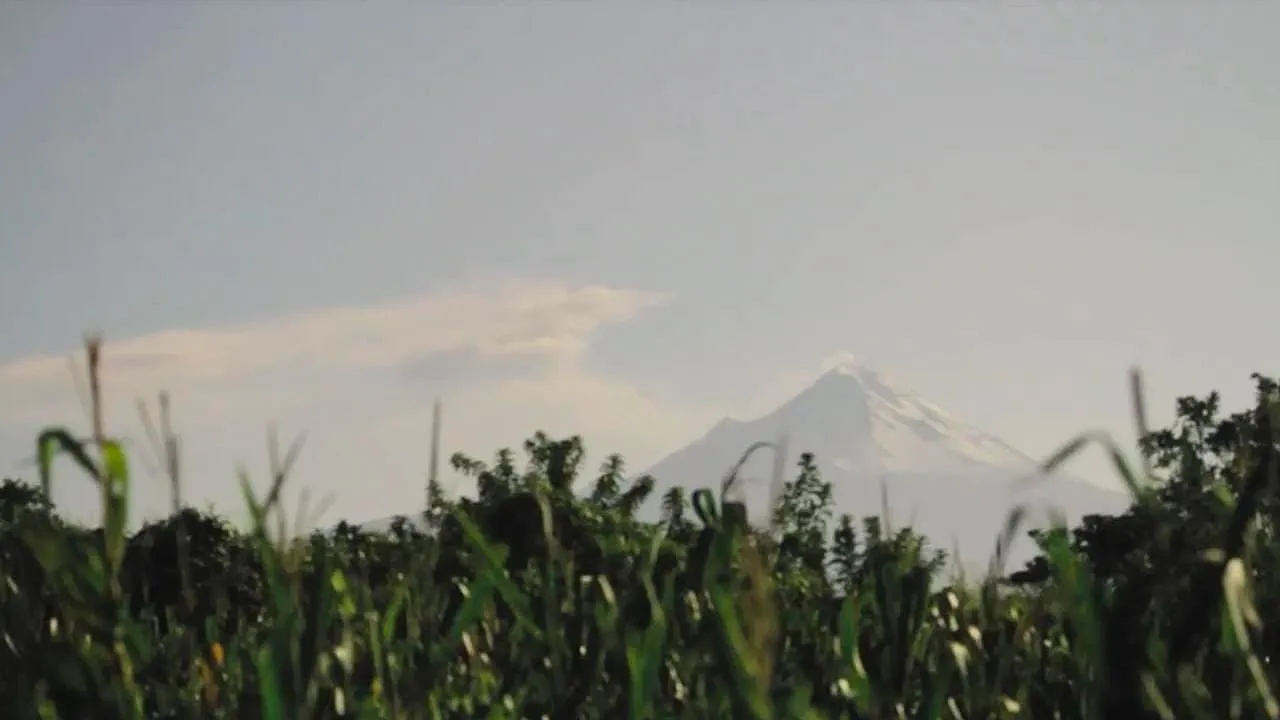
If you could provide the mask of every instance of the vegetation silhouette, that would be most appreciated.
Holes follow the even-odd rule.
[[[299,537],[269,529],[295,447],[273,470],[272,491],[261,501],[245,490],[254,523],[245,531],[176,502],[172,516],[127,534],[128,459],[97,422],[87,441],[56,428],[39,434],[42,486],[0,483],[0,704],[14,717],[111,718],[568,717],[699,718],[1275,718],[1277,617],[1263,612],[1279,606],[1275,431],[1277,381],[1255,374],[1256,401],[1246,410],[1223,416],[1217,395],[1180,398],[1171,427],[1141,433],[1142,469],[1117,464],[1135,499],[1120,516],[1089,516],[1077,527],[1030,532],[1042,552],[1027,566],[981,578],[945,577],[946,556],[909,528],[889,528],[876,515],[834,517],[830,489],[808,453],[777,478],[777,500],[767,528],[748,525],[744,507],[724,500],[734,478],[690,478],[661,498],[661,521],[638,520],[636,511],[654,490],[652,477],[628,482],[623,458],[611,456],[588,478],[582,439],[533,434],[518,455],[502,449],[489,461],[454,454],[449,465],[476,483],[476,498],[445,498],[432,477],[421,517],[375,534],[349,524]],[[67,452],[103,493],[103,523],[92,530],[65,521],[48,501],[53,457]],[[178,496],[176,446],[166,426],[159,441]],[[1005,540],[1020,531],[1016,513],[1004,530]],[[1084,444],[1081,439],[1049,462],[1054,465]]]

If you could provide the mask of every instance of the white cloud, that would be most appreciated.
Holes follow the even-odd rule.
[[[575,287],[553,282],[509,282],[493,288],[463,288],[376,305],[328,309],[233,327],[171,330],[135,338],[106,341],[103,364],[108,431],[142,442],[136,408],[137,400],[167,389],[174,399],[176,425],[190,451],[194,502],[239,503],[230,474],[234,463],[248,459],[257,467],[263,452],[263,430],[271,421],[309,434],[304,484],[319,494],[337,494],[339,515],[357,517],[389,512],[421,498],[417,480],[425,469],[432,397],[443,390],[447,401],[446,447],[487,454],[498,444],[516,444],[535,429],[585,434],[596,451],[619,450],[639,461],[649,460],[695,435],[717,414],[587,371],[582,361],[596,332],[606,325],[624,322],[665,299],[650,292],[598,286]],[[84,428],[84,414],[68,368],[67,356],[29,357],[0,366],[0,430],[17,437],[52,422]],[[162,498],[143,502],[142,513],[164,508]]]
[[[591,335],[603,325],[625,321],[664,299],[642,291],[595,286],[573,287],[551,282],[508,283],[491,290],[461,289],[376,305],[336,308],[238,326],[200,330],[176,329],[128,339],[108,339],[103,360],[104,384],[110,399],[127,401],[165,389],[174,393],[218,391],[209,399],[223,406],[238,387],[281,394],[278,375],[402,367],[437,353],[464,351],[478,358],[516,355],[537,356],[552,364],[573,366],[584,352]],[[0,409],[0,423],[24,423],[61,417],[80,408],[67,364],[72,352],[62,356],[29,357],[0,366],[0,393],[8,400]],[[243,409],[245,398],[237,398],[231,404]]]

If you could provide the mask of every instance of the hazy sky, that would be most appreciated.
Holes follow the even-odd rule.
[[[409,3],[114,3],[7,3],[0,11],[0,471],[29,476],[34,433],[48,422],[87,426],[65,360],[88,328],[107,334],[108,425],[147,457],[134,402],[167,387],[185,444],[189,499],[241,515],[235,463],[265,479],[267,424],[309,435],[290,493],[335,497],[330,517],[371,518],[420,507],[433,397],[444,396],[446,446],[486,454],[537,429],[585,433],[592,448],[625,452],[637,470],[699,435],[720,416],[762,412],[814,378],[826,357],[847,350],[902,377],[925,397],[1032,455],[1045,454],[1078,430],[1100,426],[1130,437],[1126,368],[1145,367],[1156,419],[1166,419],[1174,395],[1219,389],[1243,403],[1252,371],[1275,372],[1274,267],[1280,256],[1280,53],[1277,4],[984,9],[933,4],[483,4],[454,10]],[[71,515],[88,515],[97,501],[68,465],[54,496]],[[136,509],[150,515],[168,506],[162,481],[142,472]],[[1079,472],[1106,474],[1087,459]]]

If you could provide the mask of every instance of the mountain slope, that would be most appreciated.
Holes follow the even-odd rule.
[[[701,438],[666,457],[648,470],[658,483],[644,514],[656,513],[657,498],[674,484],[688,488],[716,486],[750,444],[773,440],[786,433],[789,476],[801,452],[813,452],[824,477],[832,483],[836,515],[847,512],[856,518],[882,514],[882,499],[887,495],[890,525],[908,524],[948,553],[958,548],[964,566],[986,563],[1009,511],[1020,502],[1033,507],[1032,526],[1044,526],[1047,508],[1057,508],[1072,524],[1088,513],[1121,511],[1129,504],[1126,495],[1063,476],[1039,477],[1035,461],[997,438],[971,426],[872,369],[850,362],[829,370],[799,394],[770,413],[749,422],[724,419]],[[757,522],[767,518],[773,492],[769,482],[774,460],[770,452],[759,452],[744,466],[736,490]],[[1011,550],[1011,562],[1022,563],[1034,549],[1023,531]]]

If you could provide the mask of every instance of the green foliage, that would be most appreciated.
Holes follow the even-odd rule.
[[[1179,400],[1177,422],[1142,440],[1151,475],[1124,467],[1138,493],[1133,507],[1119,517],[1088,517],[1080,526],[1033,533],[1043,553],[1005,581],[998,574],[977,583],[941,581],[945,557],[908,528],[888,528],[876,517],[832,516],[831,491],[810,455],[803,455],[781,490],[768,528],[753,528],[724,491],[671,489],[661,499],[661,522],[641,522],[636,513],[655,488],[652,477],[628,480],[622,459],[613,455],[591,476],[582,439],[535,435],[524,445],[524,462],[505,449],[487,462],[456,454],[450,464],[477,484],[476,498],[445,498],[433,484],[419,524],[402,521],[376,535],[347,524],[299,538],[267,532],[294,449],[273,467],[272,490],[261,500],[245,490],[255,524],[243,533],[215,517],[185,508],[128,536],[124,531],[128,467],[121,447],[100,435],[85,442],[59,430],[39,436],[41,489],[6,480],[0,487],[0,704],[13,718],[523,718],[1275,718],[1277,622],[1263,613],[1280,601],[1275,537],[1280,505],[1273,497],[1275,382],[1258,376],[1255,408],[1223,417],[1216,396]],[[103,527],[88,530],[62,520],[47,500],[58,455],[67,454],[103,493]]]

